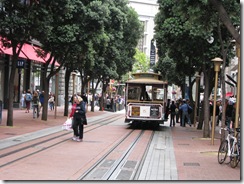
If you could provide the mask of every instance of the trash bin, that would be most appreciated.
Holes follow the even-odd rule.
[[[2,121],[2,108],[3,110],[2,105],[2,101],[0,99],[0,125]]]

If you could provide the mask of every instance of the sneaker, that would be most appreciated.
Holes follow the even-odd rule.
[[[72,140],[76,141],[77,139],[77,137],[72,137]]]
[[[79,138],[76,139],[77,142],[81,142],[83,140]]]

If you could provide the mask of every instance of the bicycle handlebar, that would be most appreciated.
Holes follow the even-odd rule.
[[[221,135],[221,130],[229,131],[227,132],[230,134],[236,132],[232,129],[228,127],[224,127],[226,128],[220,128],[219,132]],[[235,130],[239,133],[240,132],[240,128],[235,128]]]

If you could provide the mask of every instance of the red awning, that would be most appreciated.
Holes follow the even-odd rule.
[[[12,50],[12,48],[8,48],[4,47],[0,44],[0,51],[5,54],[9,55],[13,55]],[[21,52],[20,51],[19,57],[21,58],[28,59],[26,56],[27,55],[25,55]]]
[[[50,58],[50,54],[48,53],[47,53],[45,58],[43,58],[44,62],[45,62]],[[34,50],[35,53],[38,49],[40,49],[40,48],[33,46],[32,46]],[[55,62],[55,66],[59,66],[61,65],[57,62]],[[49,63],[52,64],[53,62],[53,58],[52,61]]]
[[[25,43],[22,47],[21,51],[19,55],[20,58],[28,59],[36,61],[43,63],[46,63],[47,60],[50,56],[49,52],[45,58],[43,58],[38,56],[36,51],[40,48]],[[0,54],[1,52],[8,55],[13,55],[12,50],[12,48],[8,48],[4,47],[0,44]],[[55,62],[55,66],[61,66],[56,62]],[[52,61],[51,62],[52,64]]]
[[[21,51],[22,51],[27,58],[31,60],[38,61],[44,63],[45,63],[45,60],[38,56],[36,50],[35,52],[34,46],[32,46],[28,44],[24,44]]]

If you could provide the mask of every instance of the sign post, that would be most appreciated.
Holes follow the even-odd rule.
[[[151,42],[150,58],[150,68],[152,68],[155,64],[156,53],[156,49],[154,43],[154,39],[152,39]]]

